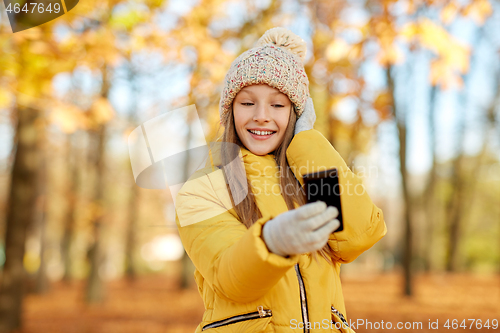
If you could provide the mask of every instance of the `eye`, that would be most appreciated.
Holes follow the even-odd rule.
[[[247,102],[245,103],[241,103],[241,105],[245,105],[245,106],[249,105],[253,105],[253,103]]]
[[[274,105],[272,105],[279,108],[284,107],[284,105],[276,104]]]

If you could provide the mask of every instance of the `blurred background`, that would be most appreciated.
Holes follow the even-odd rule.
[[[174,222],[175,210],[169,190],[144,190],[134,183],[127,143],[129,133],[146,121],[180,107],[195,104],[208,141],[214,141],[219,124],[218,105],[224,77],[235,57],[253,46],[266,30],[279,25],[292,30],[307,42],[306,68],[317,115],[316,125],[356,174],[362,177],[375,204],[383,210],[388,230],[386,237],[352,263],[343,266],[341,275],[349,320],[422,322],[422,332],[429,330],[429,322],[439,321],[439,332],[455,320],[460,325],[463,319],[479,319],[467,330],[493,330],[493,319],[500,320],[500,0],[308,0],[233,0],[112,0],[82,0],[65,15],[34,28],[12,33],[4,4],[0,6],[0,332],[194,332],[204,310],[193,276],[194,267],[185,254]],[[372,332],[383,330],[361,326],[356,332]]]

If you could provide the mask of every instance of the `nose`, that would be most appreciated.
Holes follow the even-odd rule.
[[[253,119],[256,122],[269,122],[270,120],[270,114],[268,109],[266,105],[262,103],[260,103],[255,110],[255,111]]]

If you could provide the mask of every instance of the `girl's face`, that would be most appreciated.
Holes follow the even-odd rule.
[[[248,150],[257,155],[265,155],[275,150],[281,142],[284,136],[289,120],[292,104],[287,95],[283,94],[277,89],[265,84],[247,86],[240,90],[233,101],[233,110],[235,126],[237,134],[241,141]],[[260,134],[254,132],[260,130]],[[265,132],[273,132],[270,134]]]

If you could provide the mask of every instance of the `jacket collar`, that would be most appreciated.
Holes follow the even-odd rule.
[[[275,160],[275,155],[271,153],[264,155],[256,155],[243,146],[240,146],[240,150],[239,154],[240,158],[243,162],[247,175],[254,177],[262,176],[265,177],[277,176],[277,164]],[[214,171],[216,166],[220,168],[222,164],[221,151],[221,142],[216,142],[211,144],[211,158],[209,155],[205,166],[210,168],[210,165]]]
[[[244,147],[240,147],[242,155],[244,165],[247,175],[255,177],[263,176],[261,177],[270,177],[277,176],[277,165],[274,154],[269,153],[265,155],[257,155],[253,153]]]

